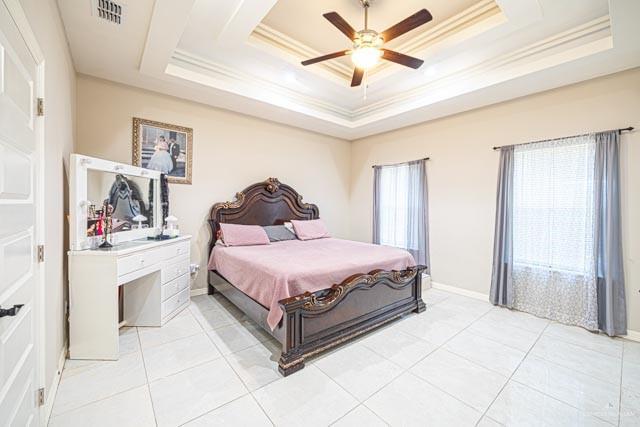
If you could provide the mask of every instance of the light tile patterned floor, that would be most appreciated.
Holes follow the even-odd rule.
[[[121,331],[121,359],[116,362],[67,361],[54,405],[50,426],[233,426],[297,426],[301,425],[372,426],[481,426],[558,425],[640,426],[640,344],[611,338],[493,306],[484,302],[436,290],[425,291],[426,313],[412,315],[308,362],[304,370],[283,379],[277,372],[278,344],[221,297],[195,296],[190,307],[162,328],[128,328]]]

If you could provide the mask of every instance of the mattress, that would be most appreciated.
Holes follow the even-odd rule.
[[[334,238],[325,238],[307,241],[293,240],[277,242],[266,245],[227,247],[222,245],[215,245],[211,253],[208,266],[209,270],[216,270],[237,288],[261,304],[269,310],[267,321],[272,330],[277,326],[284,314],[279,305],[280,300],[307,292],[313,292],[331,287],[334,284],[342,282],[351,275],[368,273],[376,269],[391,270],[402,270],[415,265],[415,261],[409,252],[402,249]]]

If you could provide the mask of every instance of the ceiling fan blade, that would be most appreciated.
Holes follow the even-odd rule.
[[[390,50],[386,49],[382,49],[383,53],[382,58],[392,62],[396,63],[415,69],[419,68],[424,62],[423,60],[400,53]]]
[[[381,33],[385,43],[414,29],[432,20],[432,16],[427,9],[423,9],[389,28]]]
[[[345,20],[336,12],[329,12],[322,15],[351,40],[354,40],[356,36],[356,31],[351,27],[349,23]]]
[[[360,85],[362,82],[364,74],[364,70],[359,68],[355,68],[351,84],[351,87],[355,87]]]
[[[337,58],[343,56],[344,56],[350,53],[350,50],[344,50],[342,51],[336,52],[303,61],[300,63],[304,66],[309,65],[327,60]]]

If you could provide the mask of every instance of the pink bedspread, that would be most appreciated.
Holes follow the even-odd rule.
[[[278,304],[281,299],[301,294],[307,291],[312,292],[328,288],[354,274],[365,273],[378,269],[391,270],[401,270],[415,265],[414,259],[407,251],[396,248],[333,238],[325,238],[307,241],[293,240],[273,243],[269,245],[228,247],[216,245],[211,254],[208,266],[209,270],[216,270],[239,289],[270,310],[267,320],[273,330],[284,314]]]

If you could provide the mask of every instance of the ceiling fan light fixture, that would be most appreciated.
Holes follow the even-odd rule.
[[[378,63],[383,53],[381,49],[380,49],[383,44],[383,40],[378,33],[372,30],[362,30],[357,33],[357,37],[354,41],[353,49],[351,55],[352,61],[356,67],[365,70],[372,68]]]
[[[365,70],[369,69],[375,66],[379,61],[382,55],[382,51],[380,49],[373,47],[362,47],[357,49],[352,52],[351,57],[352,61],[356,67]]]

